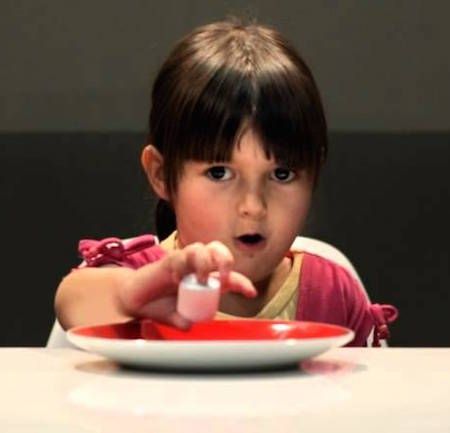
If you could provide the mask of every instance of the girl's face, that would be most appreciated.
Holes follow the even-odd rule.
[[[182,247],[194,242],[208,243],[214,240],[220,241],[229,248],[235,259],[234,270],[243,273],[255,283],[260,282],[269,277],[282,260],[296,236],[303,227],[310,205],[312,190],[311,177],[304,171],[294,171],[278,165],[273,158],[267,160],[257,135],[250,130],[243,135],[239,144],[233,152],[231,161],[214,163],[191,161],[185,163],[178,183],[176,195],[172,201],[177,218],[178,240]]]

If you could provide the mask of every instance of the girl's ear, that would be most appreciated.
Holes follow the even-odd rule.
[[[147,176],[148,180],[156,194],[162,199],[169,201],[169,193],[168,195],[164,179],[164,160],[162,156],[158,150],[152,145],[147,145],[143,150],[141,156],[141,163]]]

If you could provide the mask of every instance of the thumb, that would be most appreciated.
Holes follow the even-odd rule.
[[[138,313],[138,317],[152,319],[158,322],[170,325],[183,330],[187,330],[192,326],[192,322],[185,318],[176,311],[176,304],[177,300],[176,296],[169,296],[151,302],[139,309]]]

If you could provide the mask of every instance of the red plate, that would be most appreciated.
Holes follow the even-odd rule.
[[[184,341],[216,341],[231,340],[235,341],[246,340],[274,340],[297,339],[326,338],[348,335],[348,329],[339,326],[315,322],[308,322],[272,320],[218,320],[194,324],[187,332],[149,320],[135,321],[119,324],[109,324],[90,327],[74,328],[73,334],[101,338],[135,340],[133,339]]]
[[[67,332],[68,339],[78,347],[107,357],[120,363],[142,367],[200,369],[269,367],[296,362],[320,354],[333,347],[345,345],[353,339],[354,332],[344,327],[322,323],[310,322],[247,319],[249,320],[219,320],[195,324],[186,332],[148,320],[127,322],[127,323],[74,328]]]

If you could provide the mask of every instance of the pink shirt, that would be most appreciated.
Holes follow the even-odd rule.
[[[347,346],[365,346],[370,332],[374,330],[373,346],[379,346],[380,339],[387,339],[389,335],[388,325],[396,319],[398,315],[397,309],[390,305],[371,304],[360,285],[345,268],[329,260],[317,255],[305,252],[303,260],[298,289],[300,294],[297,306],[296,320],[323,322],[347,327],[355,331],[355,339]],[[100,241],[92,240],[80,240],[79,251],[85,261],[80,267],[95,267],[110,264],[129,267],[135,269],[162,258],[166,253],[156,242],[156,238],[151,235],[142,235],[123,243],[119,238],[107,238]]]

